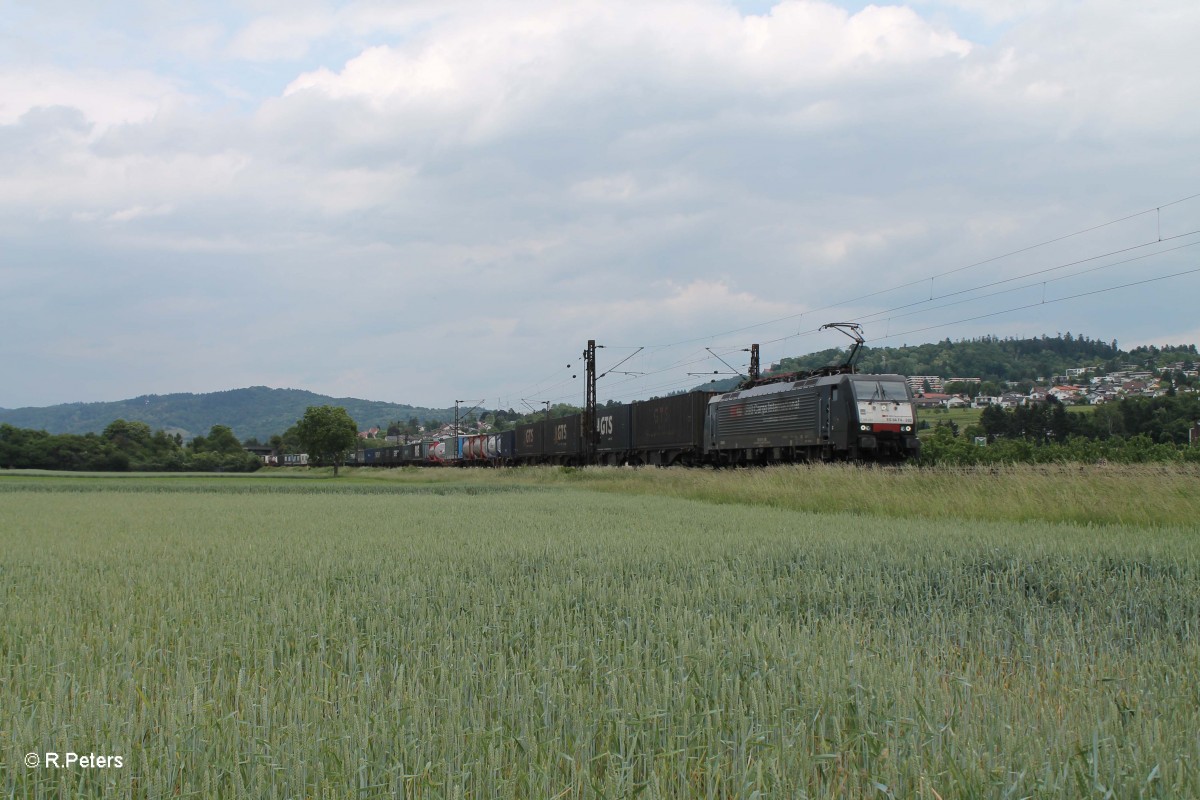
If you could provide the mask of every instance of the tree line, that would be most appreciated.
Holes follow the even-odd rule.
[[[0,468],[114,472],[127,471],[169,472],[198,471],[250,472],[263,465],[259,456],[246,451],[229,426],[213,425],[207,436],[197,436],[185,444],[180,434],[171,435],[162,430],[152,432],[147,423],[118,419],[109,424],[100,434],[53,434],[0,423]],[[338,467],[357,442],[357,425],[342,406],[309,406],[303,416],[281,436],[272,437],[272,444],[280,452],[309,452],[311,464]],[[250,439],[244,445],[257,445],[258,441]]]
[[[8,424],[0,424],[0,466],[10,469],[33,469],[83,471],[254,471],[261,463],[258,457],[246,451],[228,426],[213,425],[207,436],[198,436],[185,445],[180,434],[171,435],[161,430],[152,432],[147,423],[118,419],[109,424],[100,434],[51,434],[44,431],[17,428]]]
[[[1089,413],[1071,413],[1057,400],[1009,409],[990,406],[983,411],[978,422],[961,429],[952,422],[937,422],[931,436],[923,440],[921,463],[966,464],[1070,462],[1104,462],[1129,463],[1187,461],[1200,463],[1200,446],[1189,445],[1191,429],[1200,423],[1200,394],[1171,394],[1158,397],[1135,397],[1097,406]]]

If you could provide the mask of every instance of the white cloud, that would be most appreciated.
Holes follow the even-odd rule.
[[[802,248],[798,255],[805,262],[813,261],[833,267],[849,262],[876,258],[881,253],[898,248],[900,244],[928,235],[928,228],[924,223],[913,221],[905,225],[866,229],[833,231]]]
[[[70,70],[58,67],[36,67],[27,69],[6,69],[0,72],[0,125],[11,125],[16,123],[32,109],[58,107],[79,109],[93,129],[93,135],[98,135],[112,126],[150,121],[165,105],[178,103],[182,96],[172,80],[141,70],[110,73],[91,70]]]
[[[156,155],[135,154],[105,158],[86,148],[73,148],[68,145],[57,152],[52,159],[22,161],[5,172],[5,188],[0,205],[14,215],[22,215],[34,209],[40,219],[106,220],[127,222],[140,217],[166,215],[182,205],[211,201],[215,198],[227,196],[247,161],[244,155],[233,153],[198,155],[183,153]]]
[[[134,24],[96,14],[79,23],[70,41],[146,42],[146,48],[50,48],[53,57],[0,60],[0,226],[6,239],[0,274],[19,294],[12,324],[36,337],[93,336],[101,359],[152,334],[128,331],[142,308],[169,308],[179,324],[211,337],[204,349],[176,341],[182,361],[206,365],[228,354],[228,368],[197,367],[191,389],[262,373],[280,383],[436,404],[461,391],[519,390],[530,370],[575,352],[589,336],[640,343],[697,339],[827,306],[832,319],[921,299],[904,292],[862,300],[860,296],[946,271],[1196,191],[1200,64],[1188,35],[1200,22],[1192,3],[931,2],[847,9],[815,0],[787,0],[749,17],[721,0],[348,3],[260,1],[221,13],[172,12]],[[1109,338],[1188,328],[1175,312],[1106,315],[1093,326],[1085,302],[1024,318]],[[967,287],[1144,237],[1142,228],[939,278],[938,292]],[[720,339],[731,348],[743,338],[795,336],[799,322],[789,319]],[[61,384],[51,358],[18,389],[29,396]],[[1193,230],[1197,205],[1163,209],[1169,230]],[[91,316],[91,305],[120,304],[125,292],[140,302],[124,317]],[[145,369],[182,380],[159,349],[144,350]],[[971,41],[963,20],[991,23],[996,42]],[[71,320],[46,322],[35,309],[82,308]],[[841,342],[795,338],[779,345],[800,351]],[[393,368],[377,373],[348,365],[385,356]],[[318,316],[336,327],[336,338],[305,326]],[[979,324],[1012,331],[1025,324],[997,319]],[[985,332],[964,324],[929,336]],[[214,307],[238,310],[214,323]],[[28,356],[2,353],[18,369]]]
[[[831,80],[882,77],[893,67],[969,54],[971,45],[947,31],[935,30],[909,9],[871,7],[853,16],[824,3],[788,1],[777,6],[768,17],[744,17],[718,4],[665,2],[558,4],[513,14],[507,6],[451,21],[401,45],[369,47],[338,71],[324,68],[302,74],[285,89],[285,96],[314,91],[333,99],[359,99],[380,115],[406,120],[415,128],[434,127],[443,138],[449,125],[466,142],[479,142],[522,128],[570,129],[578,112],[593,120],[622,116],[636,124],[640,114],[660,118],[663,110],[719,115],[740,95],[763,99]]]
[[[228,45],[227,52],[230,57],[252,61],[297,60],[307,55],[313,41],[327,36],[336,23],[334,14],[317,11],[293,10],[289,13],[275,14],[254,19],[234,35]]]
[[[170,214],[174,209],[173,205],[167,204],[150,207],[136,205],[122,209],[109,215],[108,220],[112,222],[128,222],[136,219],[157,216],[164,216]]]
[[[918,8],[930,7],[935,8],[942,7],[966,11],[983,18],[990,24],[1010,23],[1046,13],[1052,4],[1046,0],[917,0],[916,4]]]

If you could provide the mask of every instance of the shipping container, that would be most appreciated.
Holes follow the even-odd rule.
[[[455,459],[455,442],[451,439],[447,439],[429,442],[426,454],[426,461],[436,463],[444,463]]]
[[[516,430],[508,430],[495,435],[496,458],[504,462],[508,462],[513,459],[516,434]]]
[[[541,420],[535,422],[519,426],[515,430],[515,436],[513,448],[515,457],[523,461],[536,460],[545,455],[545,421]]]
[[[583,418],[581,413],[568,416],[550,419],[546,422],[547,438],[546,453],[555,457],[555,461],[559,462],[578,458],[582,455],[581,446],[581,429]]]
[[[703,443],[704,422],[708,399],[712,396],[712,392],[694,391],[688,393],[632,403],[633,447],[637,451],[652,450],[701,450]]]
[[[605,456],[617,458],[626,453],[632,448],[632,405],[622,405],[597,408],[596,416],[597,446],[596,451],[604,463],[608,462]]]
[[[486,435],[480,434],[472,434],[461,437],[461,454],[464,461],[472,462],[483,461],[486,457]]]

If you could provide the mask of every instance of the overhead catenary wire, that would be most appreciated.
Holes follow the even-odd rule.
[[[1171,252],[1192,247],[1200,246],[1200,242],[1194,242],[1163,251],[1134,257],[1110,264],[1102,265],[1066,275],[1060,276],[999,291],[962,299],[951,302],[898,314],[891,313],[918,305],[924,305],[931,301],[922,301],[918,303],[903,305],[865,315],[859,317],[860,321],[878,321],[883,318],[893,320],[941,309],[1020,291],[1037,286],[1044,287],[1049,284],[1067,280],[1158,255],[1164,252]],[[938,300],[963,294],[965,292],[953,292],[939,296],[933,299]],[[995,282],[985,286],[993,286],[1008,282],[1008,280]],[[1041,273],[1028,273],[1025,277]]]
[[[622,363],[636,355],[649,362],[640,374],[628,375],[610,369],[605,373],[622,374],[622,378],[607,384],[605,394],[612,398],[642,395],[694,385],[694,376],[686,376],[667,381],[653,381],[655,377],[702,363],[742,348],[745,343],[724,345],[717,342],[733,335],[788,322],[929,282],[931,292],[924,298],[855,316],[860,321],[888,321],[887,331],[876,342],[1001,315],[1039,306],[1106,293],[1193,274],[1200,269],[1190,269],[1055,298],[1040,297],[1038,302],[1016,305],[954,320],[892,333],[892,320],[975,302],[980,302],[1036,287],[1077,278],[1100,271],[1112,269],[1200,244],[1195,242],[1164,249],[1126,259],[991,292],[985,290],[1062,271],[1073,267],[1200,234],[1200,229],[1162,237],[1162,210],[1200,197],[1198,192],[1156,206],[957,267],[818,307],[716,333],[645,346],[606,345],[615,349],[634,350]],[[1151,214],[1155,214],[1156,229],[1154,238],[1131,245],[959,289],[938,294],[934,290],[936,280],[987,266],[1000,261]],[[661,367],[653,366],[654,357],[678,346],[708,341],[712,351],[696,350]],[[820,334],[819,326],[760,341],[764,346]],[[545,389],[543,397],[571,381],[561,380]],[[561,395],[562,400],[576,399],[571,395]]]
[[[1200,191],[1166,203],[1081,229],[962,266],[856,296],[823,306],[714,334],[699,336],[659,345],[647,345],[647,349],[664,349],[696,342],[710,340],[801,317],[807,314],[836,309],[864,300],[986,265],[1017,255],[1028,252],[1153,213],[1160,213],[1161,209],[1180,204],[1200,197]],[[1161,230],[1157,238],[1137,246],[1148,246],[1161,240]],[[1180,236],[1192,235],[1195,231]]]
[[[970,265],[863,295],[835,304],[809,309],[803,312],[757,323],[714,336],[702,337],[690,341],[709,340],[722,336],[768,326],[818,312],[838,308],[851,303],[918,285],[976,266],[981,266],[1003,258],[1067,239],[1071,237],[1143,215],[1150,212],[1140,212],[1129,216],[1057,238]],[[883,316],[892,311],[920,306],[939,299],[968,293],[1039,274],[1044,274],[1091,261],[1133,251],[1168,241],[1200,235],[1199,229],[1167,237],[1118,249],[992,282],[936,296],[931,293],[930,297],[866,315],[863,319]],[[795,334],[768,340],[761,344],[769,344],[818,333],[822,330],[818,327],[800,331]],[[1165,205],[1170,205],[1200,196],[1199,193]],[[1170,248],[1149,255],[1170,252],[1178,248]]]
[[[937,300],[969,293],[994,286],[1037,275],[1044,274],[1102,258],[1129,252],[1157,244],[1161,241],[1165,242],[1200,235],[1200,229],[1167,237],[1160,240],[1117,249],[1093,256],[1068,262],[1050,267],[1032,271],[998,281],[994,281],[965,289],[911,302],[863,315],[857,317],[861,320],[867,320],[885,318],[894,311],[925,306],[929,303]],[[1162,250],[1156,252],[1087,270],[1083,270],[1061,278],[1051,279],[1043,283],[1048,283],[1077,276],[1120,265],[1193,246],[1199,243],[1192,243]],[[800,330],[795,333],[763,341],[761,344],[775,344],[780,342],[812,335],[820,333],[820,326],[806,330]],[[967,302],[1005,293],[1001,292],[985,295],[981,295],[976,298],[969,298],[959,302]],[[758,326],[766,325],[792,318],[787,317],[758,324]],[[902,285],[893,289],[920,284],[925,281],[921,280]],[[1050,241],[1060,241],[1070,236],[1067,235]],[[980,264],[987,263],[996,259],[990,259],[976,263]],[[1183,199],[1188,199],[1200,197],[1200,193]],[[1121,221],[1140,215],[1132,215],[1116,221]],[[937,308],[954,305],[954,303],[936,307]],[[876,292],[869,296],[874,296],[883,292]],[[908,314],[921,313],[921,311],[915,311]],[[1094,226],[1091,230],[1104,226]],[[834,308],[830,306],[825,309]],[[1023,248],[1027,250],[1032,248]]]
[[[887,338],[894,338],[957,324],[974,321],[1029,308],[1063,302],[1084,297],[1096,295],[1192,274],[1200,273],[1200,266],[1192,269],[1104,288],[1061,297],[1023,305],[953,321],[891,334]]]

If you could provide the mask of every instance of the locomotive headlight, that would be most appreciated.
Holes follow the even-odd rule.
[[[904,432],[911,432],[912,428],[913,427],[909,425],[905,425],[901,427]]]
[[[872,427],[868,424],[861,424],[860,426],[860,430],[863,431],[869,431]]]

